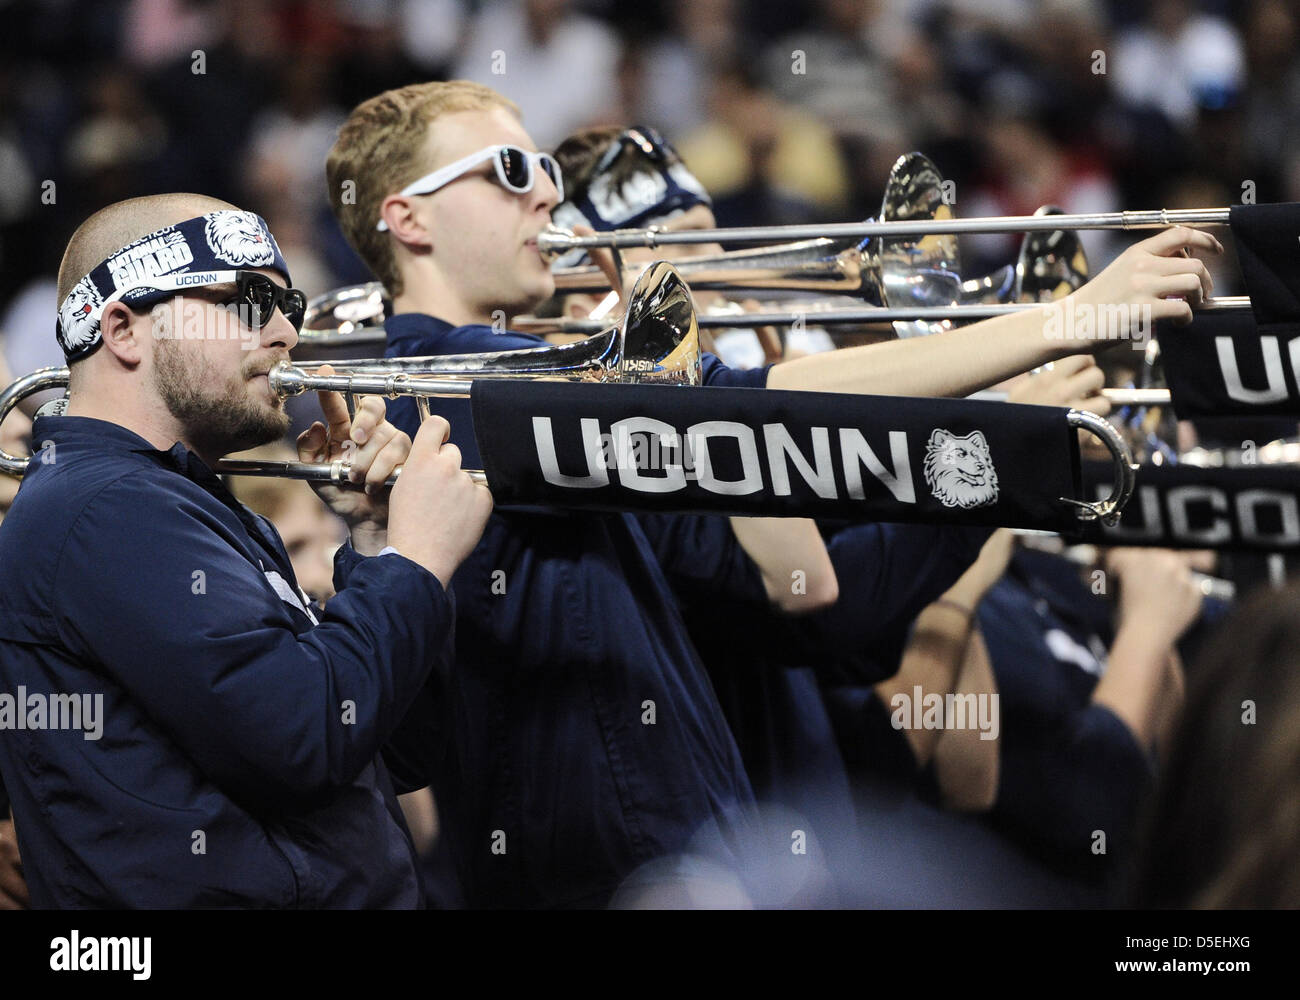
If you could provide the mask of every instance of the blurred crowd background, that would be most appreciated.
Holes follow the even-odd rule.
[[[519,102],[533,138],[545,149],[584,125],[646,123],[661,129],[716,198],[720,225],[803,223],[874,216],[889,166],[902,151],[920,148],[956,183],[958,215],[1021,214],[1051,202],[1073,212],[1300,199],[1300,0],[803,0],[648,0],[634,5],[593,0],[0,0],[0,319],[10,368],[18,373],[59,360],[52,335],[54,273],[67,236],[87,214],[119,198],[186,189],[225,198],[266,216],[293,266],[295,283],[311,294],[368,277],[333,224],[325,197],[322,161],[348,109],[386,88],[420,80],[460,77],[483,81]],[[970,272],[993,266],[1015,246],[996,237],[975,246]],[[1115,249],[1102,236],[1090,246],[1095,271]]]

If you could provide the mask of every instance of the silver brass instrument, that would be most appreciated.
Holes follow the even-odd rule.
[[[782,291],[850,296],[879,305],[920,307],[951,304],[959,301],[961,281],[955,236],[935,235],[918,239],[898,235],[870,242],[855,237],[839,238],[815,237],[797,242],[679,260],[675,264],[695,291],[714,290],[765,292]],[[882,200],[879,218],[892,221],[952,219],[951,207],[944,200],[942,176],[933,163],[918,151],[901,155],[891,168]],[[608,281],[597,266],[558,269],[554,274],[558,293],[607,292]],[[535,324],[517,324],[522,329],[566,329],[560,324],[539,321]]]
[[[619,325],[580,343],[521,350],[431,357],[294,364],[284,361],[268,373],[269,386],[283,398],[309,391],[335,391],[348,395],[414,396],[421,405],[422,416],[428,416],[427,399],[433,396],[461,396],[470,394],[474,380],[482,378],[524,378],[642,382],[697,385],[701,382],[698,330],[688,287],[671,265],[660,261],[644,271],[633,288],[626,316]],[[225,460],[217,463],[216,471],[225,474],[279,477],[348,485],[348,462],[316,463]],[[44,368],[15,381],[0,394],[0,422],[23,399],[37,392],[68,386],[69,370],[65,367]],[[31,459],[0,451],[0,472],[22,477]],[[318,368],[331,363],[336,373],[323,375]],[[482,471],[470,471],[471,476],[484,483]]]
[[[1229,208],[1170,210],[1165,209],[1043,216],[996,216],[959,219],[945,218],[814,225],[803,225],[669,231],[654,227],[643,230],[617,230],[583,237],[552,226],[537,237],[540,251],[559,255],[574,249],[647,247],[652,249],[675,244],[730,243],[768,243],[773,241],[824,238],[905,237],[966,233],[1051,232],[1056,230],[1105,229],[1133,230],[1165,228],[1173,226],[1223,226],[1229,224]]]
[[[308,302],[298,340],[300,345],[330,346],[340,344],[383,343],[385,339],[384,320],[392,311],[391,302],[381,282],[369,282],[364,284],[342,287],[315,297]]]

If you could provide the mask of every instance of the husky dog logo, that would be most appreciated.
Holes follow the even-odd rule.
[[[963,437],[957,436],[946,430],[935,428],[929,440],[923,470],[926,481],[932,493],[944,506],[968,509],[988,505],[995,502],[998,496],[997,474],[992,464],[987,442],[982,432],[977,430]]]
[[[98,290],[87,275],[73,287],[59,311],[59,340],[66,353],[74,354],[94,343],[98,334],[98,320],[95,314],[102,302],[102,298]]]
[[[275,248],[269,233],[263,228],[257,216],[250,212],[223,210],[206,214],[205,237],[209,246],[216,257],[235,266],[261,266],[273,263],[275,258]]]

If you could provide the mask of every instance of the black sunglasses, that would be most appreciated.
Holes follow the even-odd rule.
[[[236,307],[241,318],[252,328],[259,328],[270,321],[277,307],[297,331],[301,331],[305,316],[307,301],[305,294],[300,290],[281,286],[265,275],[257,272],[241,270],[236,272],[236,292],[231,296],[220,301],[220,305]]]

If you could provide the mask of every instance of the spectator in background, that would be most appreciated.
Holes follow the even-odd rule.
[[[813,114],[833,128],[838,135],[860,138],[897,149],[906,129],[899,107],[891,64],[895,55],[910,41],[911,33],[890,7],[879,0],[817,0],[815,24],[770,46],[763,60],[765,82],[778,97]]]
[[[668,134],[681,135],[705,123],[707,90],[712,66],[732,59],[743,44],[736,0],[667,0],[668,23],[646,18],[626,27],[619,73],[620,106],[611,117],[612,122],[638,121],[653,125]]]
[[[604,121],[613,110],[620,45],[616,36],[605,24],[573,11],[571,0],[492,0],[475,16],[453,76],[489,85],[517,102],[529,123],[531,134],[542,147],[553,146],[574,130]]]
[[[1151,0],[1147,22],[1123,32],[1116,41],[1107,75],[1119,100],[1127,105],[1156,109],[1177,127],[1187,132],[1194,127],[1199,107],[1222,108],[1240,92],[1246,75],[1245,55],[1240,35],[1233,25],[1217,16],[1198,12],[1192,0]]]
[[[104,204],[155,189],[158,181],[156,151],[166,143],[166,131],[162,121],[150,104],[139,79],[124,68],[110,65],[105,66],[88,81],[86,96],[86,115],[68,137],[65,153],[66,161],[74,177],[82,187],[81,195],[96,204]]]
[[[1051,115],[1029,79],[1019,74],[1002,74],[984,94],[982,125],[980,129],[983,171],[970,192],[958,191],[958,215],[974,217],[1033,214],[1041,205],[1054,205],[1068,213],[1087,213],[1119,210],[1119,194],[1102,159],[1086,145],[1063,141],[1053,134]],[[1021,242],[1020,234],[972,234],[962,245],[969,251],[965,265],[972,274],[986,273],[1015,258]],[[1079,232],[1093,274],[1105,267],[1127,243],[1105,229]]]
[[[0,425],[0,448],[10,454],[19,455],[29,453],[28,444],[32,422],[21,410],[14,410]],[[17,493],[21,481],[17,478],[0,472],[0,521],[2,521]],[[0,390],[9,385],[14,378],[6,365],[3,355],[0,352]],[[4,815],[4,810],[0,808],[0,816]]]
[[[131,0],[124,14],[122,35],[124,54],[129,62],[143,70],[157,68],[179,59],[188,59],[192,51],[208,47],[216,35],[219,13],[214,11],[214,4],[188,0]]]
[[[323,22],[316,33],[319,40],[309,47],[319,50],[331,72],[337,100],[348,106],[381,89],[445,76],[463,34],[464,4],[459,0],[380,0],[345,0],[331,5],[309,5],[311,18]]]
[[[56,283],[54,274],[45,274],[32,279],[10,299],[0,315],[0,364],[6,364],[11,373],[25,374],[39,368],[64,364],[64,360],[57,344],[51,344],[48,332],[48,317],[57,310]]]
[[[344,118],[342,110],[333,103],[328,63],[317,53],[303,51],[283,65],[274,103],[260,112],[251,125],[244,177],[247,195],[243,200],[262,213],[278,236],[286,257],[293,260],[297,284],[310,298],[325,292],[336,282],[321,251],[320,220],[328,214],[328,202],[319,164],[323,161]]]
[[[259,110],[267,105],[278,67],[290,45],[276,16],[277,5],[265,0],[218,0],[212,5],[215,34],[207,47],[185,54],[148,75],[147,87],[165,122],[170,141],[164,154],[168,183],[151,188],[186,188],[229,199],[241,195],[242,150],[252,134],[251,125]]]
[[[1294,5],[1278,0],[1265,0],[1248,6],[1245,41],[1250,72],[1244,100],[1245,117],[1242,126],[1247,166],[1244,177],[1236,178],[1235,188],[1248,178],[1255,181],[1259,202],[1300,200],[1300,60],[1296,57],[1300,42],[1300,27]]]
[[[278,202],[278,208],[287,213],[310,215],[325,201],[320,165],[346,115],[332,100],[330,69],[319,53],[299,52],[283,65],[275,102],[259,113],[252,123],[248,152],[247,183],[250,195]]]
[[[1300,647],[1300,586],[1292,584],[1283,590],[1263,590],[1237,608],[1210,642],[1195,668],[1182,716],[1175,731],[1148,824],[1144,855],[1134,882],[1133,904],[1145,908],[1296,908],[1300,903],[1300,690],[1297,651]]]
[[[681,139],[680,151],[714,199],[714,213],[720,226],[804,224],[834,215],[847,203],[848,179],[832,130],[813,116],[783,103],[760,85],[752,67],[739,60],[715,72],[709,91],[710,122]]]
[[[448,73],[467,25],[467,12],[464,0],[398,0],[398,13],[395,27],[405,55],[428,77],[444,76]],[[366,93],[375,92],[373,86]]]

